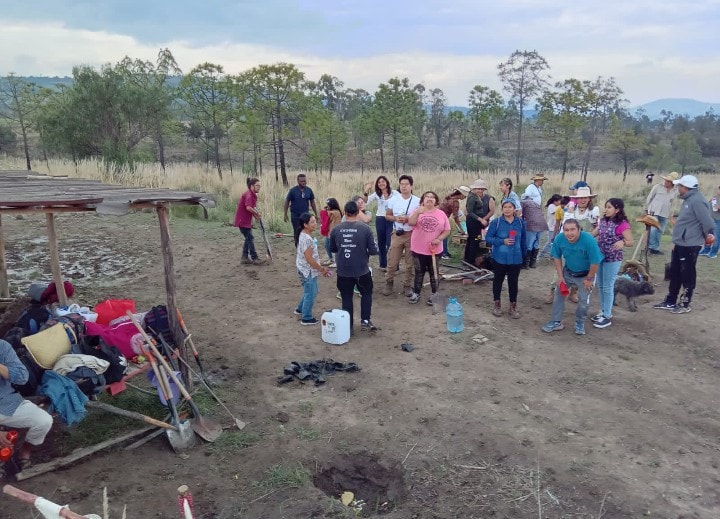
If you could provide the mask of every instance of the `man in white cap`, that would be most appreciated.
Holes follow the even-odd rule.
[[[670,280],[668,294],[663,302],[653,305],[657,309],[665,309],[677,314],[691,312],[690,304],[696,283],[696,264],[699,253],[706,240],[712,241],[714,237],[712,233],[715,227],[709,204],[698,190],[698,181],[696,177],[691,175],[686,175],[672,182],[678,189],[679,197],[682,201],[679,213],[674,224],[672,236],[673,246],[670,264]],[[686,291],[678,304],[678,297],[682,286]]]
[[[661,236],[664,232],[667,225],[671,210],[671,206],[677,195],[677,190],[672,182],[679,179],[680,175],[676,172],[672,172],[667,175],[662,176],[663,182],[655,185],[651,190],[646,199],[644,209],[646,213],[655,217],[660,225],[660,228],[652,227],[650,232],[648,248],[650,254],[664,254],[660,249]]]
[[[526,196],[530,197],[534,202],[541,206],[542,206],[542,186],[544,182],[548,178],[543,175],[536,175],[531,178],[531,183],[526,189],[522,198]]]

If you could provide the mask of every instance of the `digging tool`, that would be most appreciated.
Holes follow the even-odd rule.
[[[146,423],[170,430],[177,431],[177,427],[140,413],[119,408],[102,402],[90,400],[86,402],[86,406],[93,408],[99,409],[122,416],[142,421]]]
[[[273,258],[270,243],[267,236],[264,224],[262,219],[258,219],[258,221],[266,248],[266,254],[268,262],[272,262]]]
[[[171,412],[172,422],[178,430],[176,431],[167,430],[168,441],[175,452],[180,452],[189,448],[195,445],[195,435],[192,428],[192,424],[186,420],[181,421],[178,414],[171,388],[166,376],[162,371],[162,367],[157,365],[156,360],[152,353],[143,347],[142,350],[149,361],[161,392],[168,408]]]
[[[199,374],[191,368],[189,364],[179,355],[177,355],[178,360],[187,367],[191,374],[199,378],[203,384],[209,392],[213,397],[233,419],[237,428],[241,430],[246,426],[246,423],[239,419],[234,416],[233,414],[214,392],[208,384],[203,377],[199,376]]]
[[[195,346],[190,333],[185,323],[181,313],[179,309],[178,309],[177,313],[180,326],[182,331],[186,335],[185,342],[189,344],[193,353],[193,355],[198,366],[203,380],[207,383],[205,376],[204,371],[197,348]]]
[[[444,301],[445,298],[440,294],[440,276],[437,267],[436,255],[434,250],[431,250],[432,254],[432,258],[433,272],[436,279],[436,291],[431,294],[432,310],[432,314],[437,314],[438,306],[443,311],[445,306]]]
[[[200,412],[188,391],[172,370],[168,364],[130,311],[126,311],[127,314],[159,361],[164,366],[171,378],[178,388],[192,409],[194,417],[191,421],[192,428],[199,436],[209,442],[214,442],[221,433],[223,428],[219,424],[208,418],[203,417]]]
[[[164,355],[166,356],[173,370],[178,371],[178,366],[173,356],[173,350],[170,346],[164,339],[162,335],[158,333],[152,328],[148,327],[149,331],[157,337],[160,341]]]

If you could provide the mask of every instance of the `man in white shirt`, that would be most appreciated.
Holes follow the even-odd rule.
[[[664,232],[668,222],[671,211],[671,205],[677,196],[678,192],[673,182],[681,177],[677,172],[672,172],[661,177],[663,182],[655,185],[651,190],[646,200],[644,209],[647,214],[655,217],[660,225],[660,228],[652,227],[650,232],[648,248],[650,254],[664,254],[660,249],[661,236]]]
[[[386,220],[393,223],[393,232],[390,248],[388,252],[388,261],[386,275],[386,283],[382,294],[387,296],[393,293],[394,278],[402,256],[405,255],[405,277],[403,285],[403,292],[407,295],[412,294],[412,283],[414,275],[413,260],[410,248],[410,242],[413,226],[408,224],[409,216],[420,206],[420,198],[412,194],[413,178],[409,175],[401,175],[399,179],[399,186],[400,196],[395,196],[389,199],[386,211]]]
[[[531,178],[531,183],[526,189],[524,193],[522,198],[527,196],[533,200],[538,205],[542,206],[542,186],[547,177],[544,177],[544,175],[536,175]]]

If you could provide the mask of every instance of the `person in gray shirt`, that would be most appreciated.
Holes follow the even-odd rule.
[[[356,202],[350,201],[345,204],[345,221],[339,224],[330,233],[330,244],[331,252],[335,254],[337,269],[337,279],[336,283],[342,300],[342,309],[350,313],[351,331],[353,327],[353,293],[356,285],[361,295],[361,331],[376,331],[377,327],[372,323],[371,318],[373,286],[372,274],[369,267],[369,256],[378,255],[378,249],[371,230],[367,224],[359,221],[359,209]]]

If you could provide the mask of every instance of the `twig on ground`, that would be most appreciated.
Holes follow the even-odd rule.
[[[560,503],[559,499],[555,496],[547,489],[545,491],[548,495],[555,503],[555,504],[559,506],[560,504]]]
[[[542,519],[542,506],[540,490],[540,479],[539,456],[539,452],[536,457],[536,477],[537,483],[536,490],[536,494],[538,509],[538,519]]]
[[[414,449],[417,445],[417,441],[410,449],[406,455],[403,461],[402,462],[403,467],[409,456]]]
[[[604,504],[608,495],[609,495],[609,491],[606,491],[601,502],[599,511],[597,519],[602,519],[605,513],[604,506]]]
[[[279,489],[275,489],[271,491],[249,502],[252,504],[265,498],[276,492]]]
[[[487,470],[489,467],[487,465],[483,466],[479,466],[465,465],[456,464],[455,466],[459,468],[462,468],[472,470]]]

